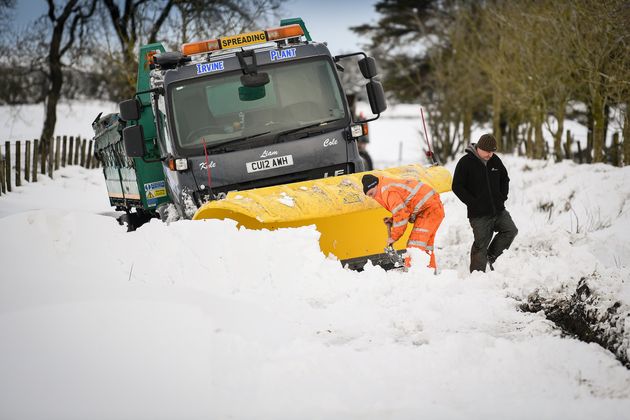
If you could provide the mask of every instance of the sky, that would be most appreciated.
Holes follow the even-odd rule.
[[[367,0],[363,1],[355,0],[342,1],[334,0],[291,0],[282,2],[282,10],[285,12],[280,14],[283,18],[302,17],[314,41],[328,41],[330,50],[334,54],[345,52],[353,52],[361,50],[368,40],[360,37],[347,28],[376,21],[378,16],[374,10],[375,0]],[[32,20],[46,12],[46,5],[44,0],[18,0],[16,10],[16,21],[21,25],[26,25]]]
[[[374,9],[375,0],[358,1],[354,0],[347,1],[331,0],[321,0],[317,1],[307,0],[294,0],[283,4],[283,8],[288,12],[287,17],[302,17],[314,41],[327,41],[329,48],[334,55],[344,52],[352,52],[361,50],[363,45],[367,44],[369,40],[360,37],[348,28],[366,23],[375,23],[378,17]]]

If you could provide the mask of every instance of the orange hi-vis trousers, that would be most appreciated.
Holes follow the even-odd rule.
[[[407,244],[407,248],[418,248],[424,250],[430,257],[430,262],[428,267],[436,269],[437,267],[434,251],[434,242],[437,231],[445,215],[441,200],[432,199],[430,201],[431,205],[420,213],[416,218],[410,235]],[[408,268],[411,264],[411,259],[408,255],[405,259],[405,264]]]

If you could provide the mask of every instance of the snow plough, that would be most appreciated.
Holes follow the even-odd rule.
[[[132,229],[154,217],[163,219],[232,219],[248,229],[273,229],[314,225],[320,233],[320,246],[324,253],[333,255],[350,268],[361,268],[368,259],[385,264],[389,261],[385,256],[386,229],[382,221],[388,212],[363,194],[360,181],[364,168],[357,147],[357,139],[366,134],[366,124],[378,118],[386,108],[385,95],[377,77],[375,60],[362,52],[332,56],[325,44],[312,41],[303,21],[298,18],[282,20],[280,27],[185,44],[179,52],[166,52],[161,43],[140,47],[136,93],[135,98],[119,103],[119,113],[98,117],[94,122],[96,151],[102,162],[111,205],[126,213],[123,218]],[[358,121],[351,115],[338,73],[344,70],[340,62],[359,57],[357,65],[366,81],[366,89],[373,117]],[[419,179],[441,192],[451,190],[451,174],[441,166],[416,164],[379,171],[388,176]],[[394,247],[404,250],[406,235]]]

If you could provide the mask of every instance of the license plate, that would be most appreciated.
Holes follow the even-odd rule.
[[[247,172],[250,173],[267,170],[293,165],[293,160],[292,155],[285,155],[287,156],[282,156],[260,160],[259,161],[249,162],[246,163]]]

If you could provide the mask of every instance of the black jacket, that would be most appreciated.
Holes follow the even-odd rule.
[[[461,158],[456,167],[453,179],[452,189],[456,196],[467,206],[469,219],[484,216],[495,216],[505,209],[504,203],[507,199],[509,190],[509,179],[507,171],[499,157],[495,154],[485,163],[477,156],[474,143],[466,149],[466,155]]]

